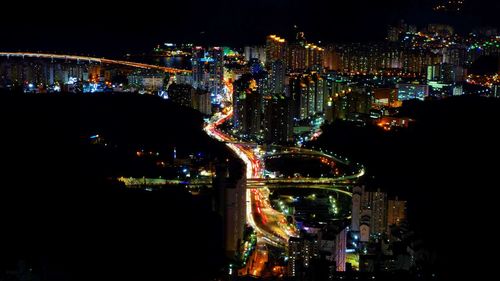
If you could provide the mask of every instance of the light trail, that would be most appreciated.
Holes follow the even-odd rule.
[[[219,114],[206,125],[204,129],[209,136],[222,142],[242,160],[245,165],[246,185],[246,219],[248,224],[256,231],[257,237],[257,245],[269,245],[281,248],[287,248],[290,237],[295,237],[299,235],[295,227],[288,224],[285,215],[278,211],[273,209],[269,200],[269,191],[267,184],[272,185],[272,181],[275,180],[277,184],[287,184],[296,182],[299,184],[310,184],[313,189],[316,185],[320,188],[329,189],[352,196],[352,193],[345,189],[346,185],[352,183],[347,181],[351,179],[355,180],[364,175],[364,168],[362,168],[352,175],[329,178],[271,179],[264,178],[264,167],[263,162],[252,148],[252,144],[242,143],[237,139],[220,131],[217,127],[228,120],[233,116],[233,109],[231,107],[226,114]],[[334,161],[349,165],[348,161],[325,153],[302,148],[290,147],[285,150],[291,154],[295,154],[310,157],[324,157]],[[262,273],[262,267],[253,267],[253,274]],[[228,98],[231,99],[232,95],[232,90],[228,90]],[[260,218],[260,225],[255,219]],[[252,271],[252,266],[247,269]]]

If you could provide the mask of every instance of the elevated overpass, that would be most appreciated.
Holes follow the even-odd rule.
[[[339,186],[343,186],[352,185],[353,183],[351,180],[338,178],[254,178],[250,179],[247,179],[247,185],[251,188],[259,188],[265,186],[269,187],[278,186],[291,186],[302,185],[307,186],[322,185]]]

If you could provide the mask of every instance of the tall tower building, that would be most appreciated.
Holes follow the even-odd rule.
[[[378,190],[375,192],[366,191],[362,194],[361,203],[361,211],[368,210],[370,214],[370,233],[374,235],[379,235],[386,232],[387,226],[387,194]]]
[[[395,199],[389,200],[388,199],[387,218],[387,231],[390,232],[390,227],[393,225],[399,225],[402,221],[406,220],[406,210],[407,202],[403,200],[399,200],[399,199],[396,195]]]
[[[324,49],[313,44],[308,44],[305,46],[306,50],[306,64],[307,68],[311,68],[315,66],[319,66],[322,67],[324,63]]]
[[[244,49],[244,54],[245,60],[249,61],[253,59],[255,59],[259,61],[264,64],[266,63],[266,47],[262,46],[245,46]]]
[[[304,46],[297,43],[293,43],[288,46],[288,67],[290,71],[290,72],[294,72],[299,73],[306,69],[306,60],[307,54],[306,49]]]
[[[300,279],[306,271],[311,265],[311,261],[319,256],[319,248],[318,241],[314,239],[302,238],[291,237],[289,241],[288,253],[289,261],[288,259],[287,275],[290,277],[296,277]]]
[[[346,270],[346,259],[347,237],[347,232],[348,232],[347,228],[344,228],[336,237],[336,249],[335,253],[336,271],[342,272]]]
[[[295,40],[288,45],[287,53],[288,69],[292,72],[301,72],[306,69],[306,51],[305,47],[307,43],[303,32],[297,32]]]
[[[205,75],[205,69],[206,67],[204,62],[205,54],[205,50],[202,46],[198,46],[193,48],[192,53],[192,75],[193,85],[195,88],[199,88],[203,86],[204,79]]]
[[[269,95],[264,98],[264,111],[265,119],[263,131],[266,142],[271,143],[285,143],[291,141],[293,136],[293,129],[292,106],[291,99],[282,95]]]
[[[257,92],[257,83],[251,74],[246,74],[235,82],[235,91],[233,95],[233,118],[235,127],[240,133],[248,135],[260,135],[261,128],[262,96],[258,90]]]
[[[326,68],[330,70],[338,71],[342,69],[342,63],[341,59],[340,54],[336,47],[332,45],[328,45],[330,46],[327,46],[324,52],[323,66]]]
[[[270,73],[269,77],[270,76],[269,80],[270,84],[269,90],[271,91],[271,94],[277,94],[281,95],[284,94],[285,86],[286,65],[283,60],[277,60],[272,62],[271,61]]]
[[[300,75],[295,75],[290,78],[290,91],[292,98],[296,101],[296,106],[294,114],[294,118],[301,119],[306,119],[313,116],[318,113],[323,113],[325,108],[325,98],[324,94],[325,86],[324,87],[325,80],[317,73],[313,72],[308,74]]]
[[[288,45],[287,54],[288,69],[292,72],[298,73],[315,68],[322,68],[325,62],[324,57],[324,49],[315,45],[311,43],[306,43],[305,38],[302,32],[298,32],[296,41]]]
[[[219,102],[223,94],[224,82],[224,58],[223,49],[220,47],[214,47],[206,49],[202,47],[198,46],[193,48],[192,53],[192,66],[193,88],[205,90],[210,92],[213,102]]]
[[[363,190],[360,186],[355,186],[353,189],[352,202],[351,223],[351,230],[355,232],[359,232],[360,218],[361,202],[361,198],[363,191]]]
[[[215,207],[217,211],[223,219],[224,237],[226,256],[230,259],[235,259],[242,251],[241,247],[246,223],[246,175],[243,170],[239,171],[231,171],[226,162],[222,162],[216,165],[216,173],[218,176],[214,178],[214,187],[217,197]]]
[[[279,36],[274,35],[270,35],[267,37],[266,44],[266,63],[269,64],[275,61],[280,60],[284,61],[286,57],[286,44],[285,39],[279,37]]]

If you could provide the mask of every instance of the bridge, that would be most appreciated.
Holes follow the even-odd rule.
[[[0,57],[4,57],[11,58],[9,57],[31,58],[54,59],[66,60],[77,61],[86,61],[94,63],[105,64],[112,64],[144,69],[149,69],[162,71],[167,73],[178,74],[187,73],[191,73],[191,70],[180,69],[168,67],[154,65],[121,60],[117,60],[104,58],[100,58],[87,56],[71,55],[57,54],[43,53],[21,52],[0,52]]]
[[[247,179],[247,184],[258,186],[261,185],[287,185],[302,184],[313,185],[318,184],[325,185],[323,184],[332,185],[345,185],[352,184],[352,181],[343,177],[333,178],[321,178],[299,177],[292,178],[255,178]]]
[[[257,189],[266,187],[270,189],[281,188],[299,188],[322,189],[327,189],[339,191],[351,195],[348,188],[354,184],[351,177],[325,178],[316,178],[299,177],[295,178],[253,178],[247,179],[246,189]],[[186,180],[171,179],[145,178],[119,177],[117,180],[124,183],[126,187],[131,188],[157,187],[159,188],[171,186],[185,186],[189,188],[212,188],[212,178],[205,178]]]
[[[117,180],[125,184],[126,188],[136,188],[153,187],[157,187],[162,188],[160,187],[177,186],[186,186],[190,188],[204,188],[208,187],[211,188],[212,184],[212,177],[205,177],[198,179],[185,180],[175,179],[148,178],[121,177],[118,177]]]

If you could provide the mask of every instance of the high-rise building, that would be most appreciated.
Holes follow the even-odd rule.
[[[204,114],[208,115],[212,114],[212,107],[210,95],[211,94],[207,91],[201,90],[193,90],[191,93],[191,107],[199,111]]]
[[[258,90],[257,83],[252,74],[245,74],[234,83],[233,106],[233,114],[234,126],[241,134],[255,136],[260,135],[261,131],[262,100],[262,96]]]
[[[287,275],[290,277],[294,277],[298,275],[302,268],[301,260],[302,252],[302,239],[293,237],[292,236],[289,240],[288,245],[288,258]]]
[[[337,80],[333,77],[327,76],[325,80],[324,91],[325,102],[324,107],[325,115],[325,122],[330,123],[337,119],[344,119],[340,116],[339,103],[339,97],[348,91],[352,91],[346,81],[342,81],[341,79]]]
[[[311,43],[307,43],[303,32],[298,32],[294,41],[287,46],[287,54],[288,70],[291,72],[300,73],[306,70],[310,69],[314,67],[323,67],[324,63],[324,49],[315,45]]]
[[[457,46],[451,47],[443,48],[442,52],[443,54],[442,62],[457,66],[463,66],[466,64],[467,56],[467,51],[464,45],[458,45]]]
[[[310,268],[312,260],[319,256],[319,248],[318,241],[314,239],[310,238],[302,238],[290,237],[288,244],[288,260],[287,275],[290,277],[297,277],[300,279],[308,268]]]
[[[306,62],[307,50],[304,45],[301,44],[297,42],[296,42],[289,44],[287,53],[288,57],[288,67],[291,73],[292,72],[301,72],[307,68],[306,66],[307,64]]]
[[[313,73],[292,76],[290,79],[290,92],[292,97],[296,102],[296,106],[294,114],[296,119],[306,119],[320,113],[323,113],[325,108],[325,97],[324,93],[325,87],[324,85],[325,81],[318,73],[313,72]]]
[[[199,111],[204,114],[208,115],[212,113],[212,108],[210,94],[207,90],[194,89],[191,85],[173,83],[175,84],[170,85],[167,92],[168,98],[170,100],[173,102],[183,106],[190,107]]]
[[[193,48],[192,55],[192,66],[193,88],[205,90],[210,92],[213,102],[219,102],[223,96],[224,80],[224,57],[223,48],[219,47],[213,47],[208,49],[198,46]]]
[[[291,99],[282,95],[268,95],[264,97],[264,115],[265,117],[263,130],[264,132],[265,141],[269,143],[284,143],[292,141],[293,133],[292,103]]]
[[[269,89],[271,94],[276,94],[281,95],[285,93],[285,81],[286,69],[286,65],[283,60],[278,60],[271,62],[270,66],[269,81],[270,84]]]
[[[255,59],[259,61],[264,64],[266,64],[266,47],[260,46],[245,46],[244,49],[244,56],[246,61],[251,61],[249,60]]]
[[[490,97],[493,97],[500,98],[500,85],[496,83],[492,85],[492,89],[490,95]]]
[[[406,48],[400,46],[396,44],[359,44],[354,43],[350,44],[338,45],[328,47],[326,56],[331,61],[334,54],[336,61],[336,69],[344,73],[357,74],[377,74],[384,72],[392,75],[400,73],[420,75],[425,74],[427,65],[441,63],[443,56],[424,48],[416,48],[412,47]]]
[[[325,47],[324,56],[324,60],[323,65],[326,69],[336,71],[340,71],[342,68],[341,58],[338,51],[337,52],[336,47],[332,45],[329,45]]]
[[[216,173],[218,176],[214,178],[214,182],[217,198],[215,206],[214,206],[223,219],[224,236],[226,256],[230,259],[236,259],[242,250],[241,248],[246,221],[246,175],[243,170],[239,171],[231,171],[229,166],[226,162],[222,162],[216,165]]]
[[[370,234],[375,235],[380,235],[386,232],[387,227],[387,194],[378,190],[376,192],[366,191],[363,192],[361,200],[361,208],[362,212],[365,210],[369,211],[370,215]]]
[[[371,210],[363,209],[362,211],[361,209],[360,228],[360,232],[359,230],[360,236],[360,241],[363,242],[368,242],[370,241],[371,227],[371,222],[372,212]]]
[[[311,68],[315,66],[319,66],[322,67],[324,63],[324,49],[315,45],[316,44],[308,44],[305,46],[306,50],[306,66],[307,68]]]
[[[278,60],[285,61],[286,59],[286,44],[285,39],[279,37],[279,36],[274,35],[270,35],[267,37],[266,44],[266,63],[269,64],[273,62]]]
[[[403,73],[420,74],[425,74],[428,65],[436,64],[441,62],[442,58],[440,55],[432,53],[428,50],[419,48],[421,49],[406,49],[402,50],[401,68]]]
[[[193,90],[192,86],[184,84],[172,84],[168,89],[168,98],[173,102],[183,106],[190,107],[191,107],[192,95]]]
[[[204,48],[200,46],[197,46],[193,48],[192,53],[192,75],[193,85],[195,88],[199,88],[204,87],[204,81],[206,76],[208,60],[206,58],[206,53],[205,48]]]
[[[463,66],[448,64],[447,62],[442,64],[434,65],[429,65],[427,68],[427,81],[435,81],[440,82],[445,84],[449,84],[460,83],[464,81],[466,74],[466,70]]]
[[[345,228],[337,235],[336,240],[335,262],[336,264],[336,271],[341,272],[346,271],[346,259],[347,237],[347,229]]]
[[[360,220],[361,200],[362,192],[363,194],[363,190],[360,186],[356,186],[353,188],[352,201],[351,224],[351,231],[355,232],[359,232]]]
[[[393,199],[389,199],[388,201],[387,214],[388,214],[387,221],[387,230],[389,234],[390,232],[390,227],[394,225],[399,225],[402,221],[406,220],[406,210],[407,202],[402,200],[400,200],[397,196]]]
[[[344,89],[339,92],[335,92],[327,101],[327,121],[331,122],[338,119],[347,120],[356,115],[368,115],[370,111],[373,101],[372,93],[367,88],[360,86],[349,86],[345,83],[342,82],[337,85]]]

